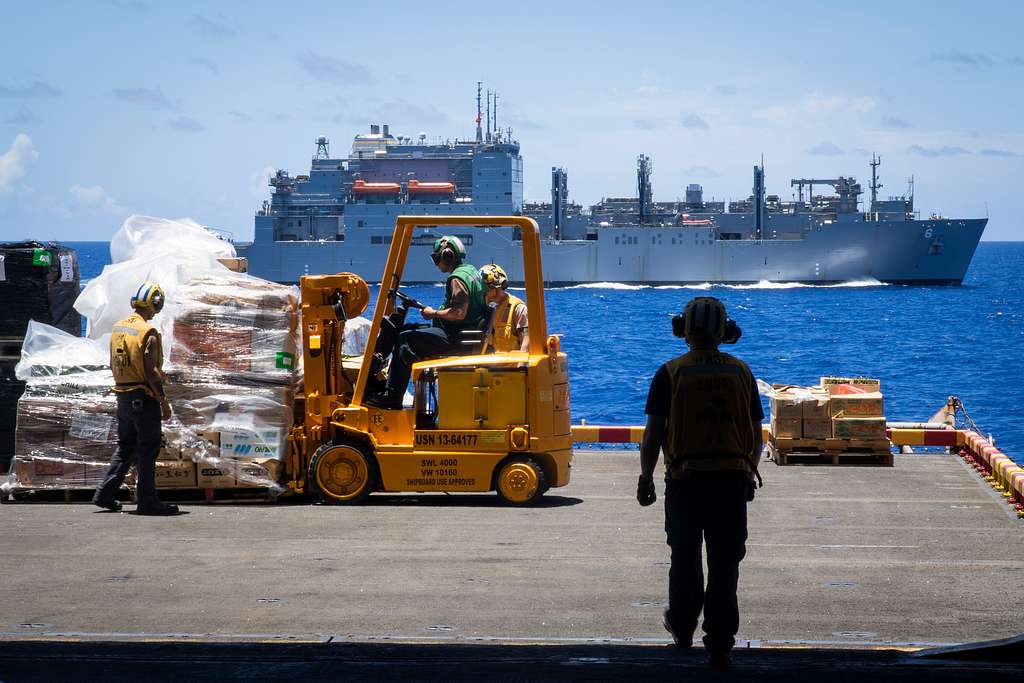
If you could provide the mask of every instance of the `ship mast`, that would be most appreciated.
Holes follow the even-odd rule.
[[[477,107],[476,118],[476,142],[481,144],[482,139],[481,116],[482,118],[481,104],[482,82],[478,81],[477,95],[476,100]]]
[[[648,217],[648,208],[652,198],[651,178],[651,164],[650,157],[643,155],[639,155],[637,163],[638,210],[639,212],[638,221],[640,225],[644,225],[645,221]]]
[[[881,162],[881,157],[878,157],[873,153],[870,164],[872,171],[872,178],[870,187],[871,191],[871,206],[870,211],[874,211],[877,200],[877,191],[884,186],[878,182],[877,169]]]

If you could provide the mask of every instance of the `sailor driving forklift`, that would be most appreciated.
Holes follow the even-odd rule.
[[[487,264],[480,269],[480,277],[486,286],[485,301],[488,306],[494,308],[487,343],[488,348],[497,352],[519,351],[528,352],[529,348],[528,319],[526,304],[519,298],[507,292],[508,280],[506,272],[498,264]]]
[[[434,263],[441,272],[447,275],[444,302],[439,310],[428,306],[421,309],[421,317],[432,322],[432,327],[408,325],[400,334],[392,352],[386,385],[383,391],[366,397],[366,402],[377,407],[393,409],[400,408],[410,378],[412,366],[416,361],[445,355],[459,346],[462,329],[480,329],[487,311],[484,301],[484,287],[477,269],[465,261],[466,251],[462,241],[454,235],[445,235],[435,241],[431,256]]]
[[[169,419],[172,413],[164,391],[162,365],[163,358],[161,336],[149,322],[163,308],[165,296],[160,285],[144,281],[130,301],[134,313],[114,324],[110,342],[110,364],[115,383],[114,389],[117,399],[118,444],[106,476],[94,494],[93,503],[99,507],[113,511],[122,509],[115,496],[132,464],[137,467],[137,515],[173,515],[179,512],[177,506],[161,502],[157,496],[155,480],[156,460],[161,447],[162,433],[161,421]]]

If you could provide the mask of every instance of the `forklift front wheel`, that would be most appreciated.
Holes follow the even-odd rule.
[[[377,464],[374,457],[367,453],[364,446],[348,443],[324,444],[314,454],[309,466],[309,476],[313,487],[323,504],[356,504],[364,501],[376,487],[378,479]]]
[[[496,475],[495,488],[500,499],[504,502],[511,505],[527,505],[537,500],[546,489],[546,480],[543,468],[534,460],[528,457],[516,457],[507,459],[500,465]]]

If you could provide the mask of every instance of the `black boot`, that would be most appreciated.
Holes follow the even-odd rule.
[[[402,408],[403,394],[390,389],[385,389],[379,392],[364,396],[364,403],[367,405],[384,409],[389,409],[393,410]]]
[[[96,506],[109,511],[118,512],[122,510],[122,505],[118,500],[102,501],[94,496],[92,503]]]
[[[179,509],[177,505],[164,503],[161,500],[154,503],[143,505],[139,505],[136,510],[136,514],[147,516],[171,516],[179,514]]]

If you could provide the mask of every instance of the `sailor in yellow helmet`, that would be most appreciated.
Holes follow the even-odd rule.
[[[507,292],[508,280],[506,272],[497,264],[487,264],[480,269],[480,276],[486,287],[485,298],[487,305],[495,308],[492,318],[491,331],[488,337],[488,346],[496,352],[529,351],[528,317],[526,304],[519,298]]]
[[[161,335],[149,322],[164,307],[165,295],[160,285],[144,281],[130,301],[134,313],[113,325],[110,346],[110,364],[115,383],[114,390],[117,400],[118,444],[106,476],[94,494],[93,504],[115,512],[122,507],[115,497],[132,464],[137,468],[137,515],[171,515],[179,513],[177,506],[163,503],[157,497],[155,481],[155,463],[161,447],[162,433],[161,421],[171,418],[171,409],[164,392],[162,366],[163,359]]]
[[[705,647],[713,666],[727,666],[739,622],[737,591],[739,565],[744,556],[747,533],[747,503],[753,499],[754,482],[761,453],[761,425],[763,411],[753,375],[743,360],[718,350],[721,343],[733,343],[741,337],[739,327],[727,317],[724,305],[713,297],[699,297],[690,301],[683,314],[673,317],[673,334],[685,338],[690,352],[662,364],[652,380],[646,406],[647,421],[641,448],[641,469],[637,493],[638,502],[646,507],[656,501],[653,473],[661,450],[665,455],[665,527],[672,557],[669,579],[669,608],[664,615],[664,624],[680,648],[689,650],[702,608]],[[701,544],[706,545],[708,570],[706,589],[702,569]]]

